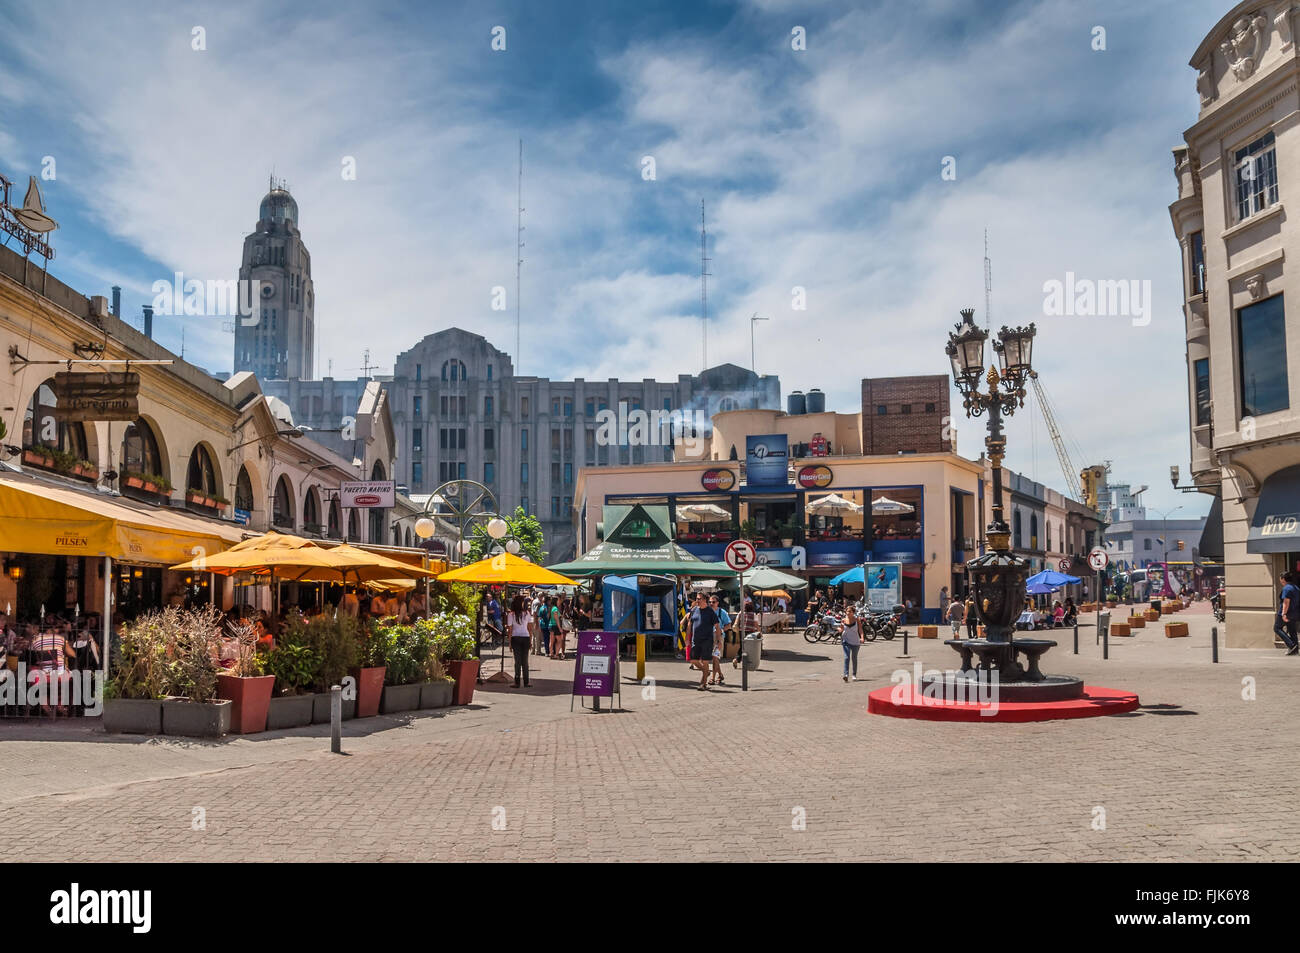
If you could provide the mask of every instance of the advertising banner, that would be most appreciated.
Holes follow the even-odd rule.
[[[585,630],[579,632],[572,694],[576,696],[590,696],[612,697],[615,691],[615,682],[617,667],[618,634],[596,630]]]
[[[747,482],[749,486],[788,486],[788,436],[784,434],[770,434],[746,437]]]
[[[340,484],[340,499],[342,508],[392,508],[395,504],[395,481],[366,481],[364,482],[344,482]]]
[[[895,605],[901,605],[901,564],[896,562],[867,562],[865,566],[866,589],[869,608],[873,611],[891,611]]]

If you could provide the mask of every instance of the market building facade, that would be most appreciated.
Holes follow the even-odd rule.
[[[1295,39],[1296,13],[1291,3],[1239,3],[1216,24],[1191,57],[1201,111],[1173,155],[1179,196],[1169,209],[1182,257],[1192,483],[1214,499],[1201,553],[1223,559],[1227,592],[1227,645],[1238,647],[1272,647],[1279,572],[1300,568],[1300,371],[1300,273],[1293,261],[1300,252],[1300,227],[1286,209],[1300,207],[1300,56]]]

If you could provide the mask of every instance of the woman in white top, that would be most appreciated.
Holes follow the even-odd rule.
[[[534,620],[532,613],[526,609],[523,595],[516,595],[512,601],[510,611],[507,616],[506,623],[510,638],[511,649],[514,657],[514,688],[520,688],[520,675],[522,669],[523,687],[529,687],[529,654],[531,646],[531,637],[530,628]]]
[[[850,658],[852,662],[852,680],[857,681],[856,673],[857,669],[858,654],[861,643],[861,634],[857,617],[854,608],[849,606],[841,635],[844,657],[843,681],[848,682],[850,678]]]

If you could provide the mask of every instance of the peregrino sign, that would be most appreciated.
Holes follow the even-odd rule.
[[[53,391],[56,403],[53,414],[62,422],[73,422],[134,420],[139,416],[138,399],[140,376],[134,372],[119,373],[107,372],[60,372],[55,374]]]

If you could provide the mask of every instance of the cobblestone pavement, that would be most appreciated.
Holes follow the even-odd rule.
[[[1300,661],[1275,651],[1221,650],[1221,664],[1210,664],[1210,616],[1190,612],[1191,638],[1166,640],[1158,629],[1111,641],[1111,658],[1103,662],[1091,628],[1080,629],[1080,656],[1072,656],[1069,630],[1043,662],[1046,671],[1079,673],[1089,683],[1137,691],[1144,707],[1131,715],[1031,724],[938,724],[867,715],[865,694],[917,659],[928,667],[951,666],[956,657],[942,642],[912,640],[906,660],[901,639],[863,646],[859,683],[841,682],[839,646],[809,645],[798,635],[768,636],[766,659],[743,694],[730,664],[725,688],[701,694],[682,661],[653,661],[654,698],[627,679],[623,712],[568,711],[572,663],[542,661],[531,693],[487,685],[472,708],[348,723],[344,757],[330,755],[322,727],[210,743],[112,738],[79,726],[1,725],[4,770],[0,785],[0,847],[6,856],[64,860],[977,860],[1294,860],[1300,857],[1300,822],[1291,804],[1300,770],[1294,727],[1300,717]],[[196,806],[206,811],[206,828],[191,829]]]

